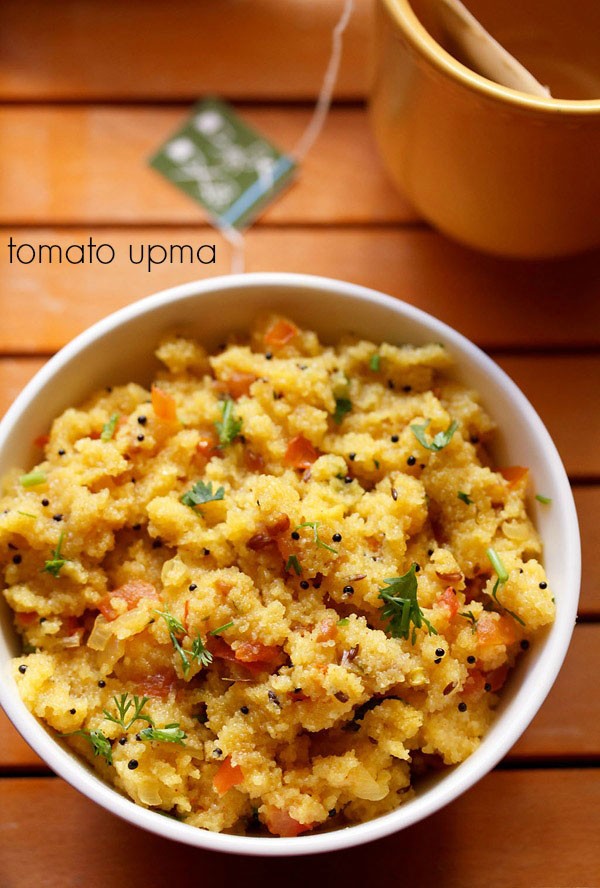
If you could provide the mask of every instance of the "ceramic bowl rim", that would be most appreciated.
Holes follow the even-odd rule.
[[[340,296],[375,304],[426,329],[435,341],[444,341],[479,366],[484,373],[505,389],[515,409],[526,411],[536,435],[540,437],[560,498],[560,514],[556,519],[564,532],[564,551],[571,581],[567,590],[560,623],[554,624],[552,641],[545,650],[543,669],[537,664],[537,681],[533,694],[525,695],[521,689],[510,704],[511,719],[506,718],[501,740],[493,744],[483,743],[464,763],[448,772],[440,782],[410,803],[376,819],[330,832],[293,838],[238,836],[211,832],[185,824],[140,807],[104,782],[59,744],[27,710],[15,690],[9,691],[12,678],[0,681],[0,701],[8,716],[25,739],[56,773],[85,795],[119,817],[158,835],[201,848],[237,854],[271,856],[311,854],[343,849],[381,838],[405,828],[430,815],[455,799],[492,769],[507,752],[530,722],[550,690],[565,657],[575,622],[581,570],[579,532],[572,492],[558,452],[540,418],[512,380],[480,349],[453,328],[410,304],[357,284],[311,275],[271,272],[259,272],[194,281],[158,292],[116,311],[85,330],[58,352],[32,379],[10,407],[0,425],[0,451],[4,448],[18,419],[23,415],[35,394],[49,385],[59,369],[71,363],[81,351],[133,318],[157,311],[173,302],[201,299],[203,295],[247,288],[285,289],[298,296],[306,288],[328,295]]]

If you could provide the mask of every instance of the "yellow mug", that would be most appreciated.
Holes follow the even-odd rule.
[[[376,0],[375,74],[370,103],[371,118],[380,151],[394,181],[425,219],[459,241],[488,252],[515,257],[549,257],[569,254],[600,246],[600,0],[578,0],[578,4],[565,4],[563,0],[519,0],[518,4],[490,0],[467,0],[469,9],[482,25],[543,83],[549,86],[553,97],[536,97],[492,82],[461,63],[449,50],[447,37],[437,23],[434,0]]]

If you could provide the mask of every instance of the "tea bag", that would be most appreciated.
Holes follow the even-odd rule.
[[[530,72],[497,41],[485,29],[466,7],[458,0],[435,0],[432,5],[444,33],[445,39],[444,44],[455,58],[479,74],[503,86],[536,96],[547,98],[551,96],[549,89],[537,81]]]

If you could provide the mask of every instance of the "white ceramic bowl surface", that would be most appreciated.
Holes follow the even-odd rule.
[[[356,285],[305,275],[262,273],[212,279],[176,287],[127,306],[84,332],[53,357],[20,394],[0,425],[0,475],[15,465],[30,467],[37,458],[32,443],[66,407],[76,405],[99,387],[131,381],[148,382],[156,362],[152,353],[162,333],[172,328],[197,337],[210,348],[224,340],[229,333],[246,330],[261,310],[281,311],[302,325],[316,330],[325,341],[334,341],[344,332],[352,331],[368,339],[398,343],[442,342],[457,361],[459,379],[481,393],[483,404],[500,426],[494,453],[498,465],[528,465],[534,489],[552,497],[552,505],[541,505],[532,498],[531,511],[544,543],[544,562],[557,604],[556,622],[522,659],[504,691],[496,720],[476,752],[459,766],[429,778],[412,799],[393,812],[366,823],[323,834],[288,838],[237,836],[207,832],[144,809],[105,784],[24,707],[10,672],[10,659],[20,651],[7,603],[0,601],[0,703],[22,736],[55,772],[80,791],[116,815],[154,833],[195,846],[232,853],[262,855],[287,855],[323,852],[361,844],[405,828],[446,805],[484,776],[509,750],[533,718],[548,693],[564,659],[575,622],[580,580],[580,545],[576,513],[568,479],[553,442],[533,408],[508,376],[472,343],[440,321],[403,302]]]

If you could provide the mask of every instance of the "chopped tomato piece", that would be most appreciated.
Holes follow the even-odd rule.
[[[221,659],[235,663],[242,667],[253,675],[257,675],[281,664],[284,658],[281,648],[274,646],[270,647],[258,643],[244,642],[234,651],[219,635],[208,639],[207,646],[214,658]]]
[[[319,455],[318,452],[310,442],[301,434],[291,439],[288,444],[284,458],[285,464],[297,469],[308,469],[315,462]]]
[[[215,434],[209,431],[210,432],[202,432],[199,437],[196,447],[197,453],[207,462],[214,456],[220,453],[218,439]]]
[[[479,699],[483,694],[485,690],[486,679],[484,675],[480,670],[475,668],[469,671],[463,687],[462,695],[473,700]]]
[[[122,586],[108,593],[103,598],[99,603],[98,608],[105,618],[109,621],[116,619],[119,615],[118,611],[114,609],[111,603],[111,598],[121,598],[126,602],[128,611],[134,609],[142,599],[147,598],[158,600],[159,598],[157,591],[152,584],[138,580],[133,580],[126,583]]]
[[[165,699],[167,698],[171,689],[176,686],[177,680],[177,675],[173,672],[168,673],[157,673],[146,676],[136,681],[136,687],[140,695]]]
[[[328,617],[319,622],[317,630],[316,639],[319,642],[331,640],[336,637],[337,630],[336,619]]]
[[[269,664],[280,659],[281,655],[281,649],[277,646],[267,646],[260,643],[248,642],[242,642],[235,651],[235,659],[240,662],[245,663],[258,663]]]
[[[528,468],[520,466],[508,466],[510,467],[505,467],[498,470],[501,475],[508,483],[508,485],[511,489],[518,485],[521,480],[528,475]]]
[[[156,417],[161,420],[167,422],[173,422],[177,420],[175,398],[157,386],[153,384],[151,390],[151,398],[152,404]]]
[[[292,323],[284,319],[277,319],[271,326],[265,334],[264,338],[265,344],[277,348],[282,347],[294,338],[299,332],[298,327]]]
[[[256,375],[248,373],[233,371],[231,375],[223,381],[225,390],[236,400],[243,395],[248,395],[251,385],[257,379]]]
[[[232,661],[236,660],[235,652],[232,649],[223,639],[218,636],[210,636],[207,642],[207,646],[214,658]]]
[[[231,788],[243,782],[244,776],[240,766],[232,764],[230,756],[226,756],[213,778],[213,785],[219,795],[223,795]]]
[[[40,435],[35,438],[33,442],[34,446],[38,447],[38,448],[42,449],[48,444],[50,439],[48,434]]]
[[[501,615],[496,620],[491,614],[483,613],[477,623],[476,631],[479,644],[483,646],[501,645],[499,644],[509,645],[516,641],[516,633],[513,619],[509,616]]]
[[[286,513],[281,512],[275,513],[272,519],[268,521],[266,527],[269,534],[274,537],[278,536],[287,531],[290,526],[290,518]]]
[[[17,623],[23,627],[32,625],[39,620],[39,614],[36,612],[16,612],[15,616]]]
[[[78,617],[70,616],[62,617],[61,623],[62,623],[62,634],[67,637],[69,637],[79,633],[83,634],[84,629]]]
[[[437,603],[442,605],[449,611],[450,619],[453,619],[457,614],[459,607],[459,602],[455,590],[450,586],[437,596]]]
[[[499,691],[505,683],[509,671],[508,666],[505,664],[485,674],[485,680],[490,686],[490,691],[495,692]]]
[[[251,450],[245,448],[244,457],[246,467],[249,471],[261,473],[264,471],[265,465],[263,457]]]
[[[284,513],[276,513],[272,519],[261,529],[259,530],[247,541],[247,547],[254,551],[259,551],[276,542],[276,538],[286,532],[290,526],[290,520],[288,515]]]
[[[288,812],[270,805],[266,805],[264,812],[264,817],[267,828],[274,835],[285,837],[294,837],[313,828],[315,823],[302,824],[290,816]]]

